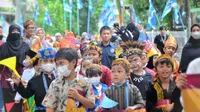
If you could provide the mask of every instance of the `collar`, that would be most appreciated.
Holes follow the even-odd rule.
[[[108,42],[110,43],[106,46],[103,45],[103,42],[101,42],[101,46],[105,47],[109,46],[114,47],[116,46],[111,42]]]

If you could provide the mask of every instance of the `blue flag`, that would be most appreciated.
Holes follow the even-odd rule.
[[[92,5],[92,0],[89,0],[89,11],[92,13],[94,13],[93,4]]]
[[[44,17],[46,25],[52,26],[52,24],[49,13],[48,14],[48,9],[46,9],[45,15],[45,19]]]
[[[176,0],[168,0],[166,5],[162,14],[161,20],[162,22],[164,18],[170,11],[171,13],[172,8],[177,7],[177,5]]]
[[[141,21],[137,16],[135,12],[135,10],[133,6],[132,7],[132,12],[134,19],[135,22],[137,23],[141,23]]]
[[[176,24],[179,24],[179,15],[180,11],[179,13],[179,9],[180,8],[176,7],[174,9],[174,20]]]
[[[149,0],[149,11],[148,24],[154,29],[156,29],[156,24],[157,20],[156,19],[156,11],[153,5],[151,0]]]
[[[3,32],[7,31],[6,30],[5,26],[6,28],[5,20],[3,15],[1,15],[1,25],[3,28]]]
[[[78,9],[81,9],[83,6],[82,0],[77,0],[77,5]]]
[[[35,12],[34,10],[34,15],[33,18],[35,22],[37,19],[38,14],[39,16],[39,7],[37,3],[35,6],[35,10],[34,8]]]

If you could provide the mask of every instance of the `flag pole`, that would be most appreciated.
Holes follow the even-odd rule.
[[[77,31],[79,36],[80,36],[80,32],[79,23],[79,11],[78,2],[80,1],[77,0]]]
[[[63,7],[64,11],[63,9],[64,13],[64,18],[63,16],[64,22],[64,30],[66,30],[66,13],[65,8],[66,4],[66,0],[63,0]]]
[[[72,30],[72,11],[71,9],[70,16],[70,33]]]
[[[89,33],[90,27],[90,9],[88,5],[88,14],[87,27],[87,33]]]

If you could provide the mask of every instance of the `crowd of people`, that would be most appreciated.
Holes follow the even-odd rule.
[[[178,44],[174,35],[166,35],[166,26],[160,26],[160,34],[155,37],[154,44],[148,40],[140,41],[148,37],[143,28],[131,21],[126,27],[115,23],[113,30],[108,26],[103,26],[100,31],[99,41],[89,38],[87,33],[83,33],[81,37],[76,38],[72,32],[67,32],[63,35],[60,33],[56,33],[55,36],[46,36],[44,29],[40,28],[35,29],[34,21],[29,20],[24,23],[24,37],[21,36],[21,27],[15,24],[9,26],[9,32],[7,37],[3,36],[2,31],[3,27],[0,27],[0,61],[15,56],[17,61],[12,63],[16,63],[16,70],[22,77],[17,77],[15,73],[8,67],[4,65],[0,65],[0,111],[11,112],[87,112],[115,111],[137,112],[180,112],[184,109],[180,99],[182,90],[187,85],[186,76],[186,71],[190,62],[194,60],[200,59],[200,25],[194,24],[191,28],[191,35],[188,40],[183,49],[180,63],[173,57],[178,49]],[[117,102],[116,106],[108,103],[106,108],[103,103],[105,96],[111,100]],[[7,105],[12,103],[12,107]]]

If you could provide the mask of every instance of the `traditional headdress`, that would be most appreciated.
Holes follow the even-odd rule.
[[[38,51],[39,58],[46,59],[51,58],[55,58],[56,52],[57,52],[55,48],[49,47],[47,48],[43,48]]]
[[[130,42],[124,42],[121,46],[125,52],[127,57],[131,56],[132,55],[137,54],[142,55],[145,51],[144,52],[145,45],[146,44],[141,42],[135,41],[130,41],[132,42],[128,41]]]
[[[26,28],[30,25],[34,25],[34,21],[32,20],[28,20],[23,24],[24,28]]]
[[[119,59],[114,60],[112,64],[112,66],[117,65],[122,65],[128,69],[130,69],[130,64],[126,59],[122,58],[117,58]]]
[[[165,43],[165,47],[169,46],[173,46],[173,47],[177,48],[177,42],[174,36],[170,35],[169,36]]]
[[[147,54],[148,58],[149,57],[156,55],[161,55],[160,51],[153,45],[153,43],[148,40],[144,43],[146,43],[145,50]]]
[[[97,46],[97,43],[95,42],[90,42],[88,48],[88,50],[95,50],[100,53],[100,56],[102,54],[102,50],[101,47]]]
[[[156,59],[156,63],[157,62],[163,59],[168,59],[173,65],[174,67],[174,61],[171,56],[167,55],[168,54],[164,54],[160,56]]]

